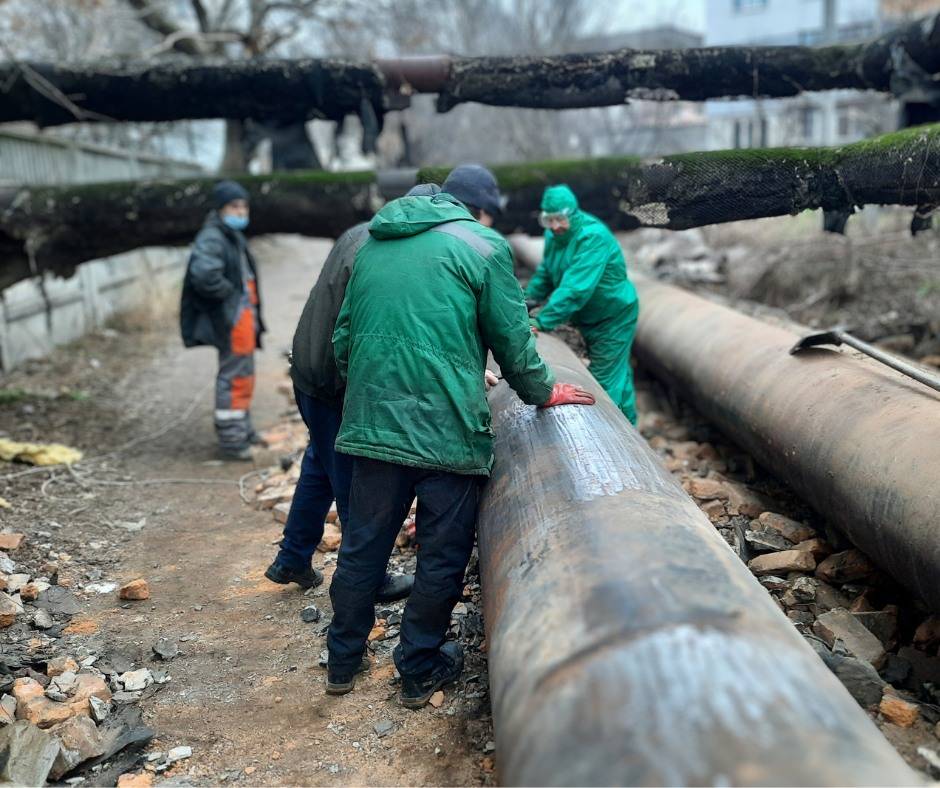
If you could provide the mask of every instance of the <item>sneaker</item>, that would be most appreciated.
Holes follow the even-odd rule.
[[[410,595],[414,584],[414,574],[398,575],[394,575],[386,574],[384,582],[377,592],[376,599],[377,602],[391,602],[404,599]]]
[[[440,649],[440,664],[429,673],[422,676],[411,676],[401,675],[402,685],[400,697],[401,704],[407,708],[414,709],[420,709],[428,702],[433,694],[444,686],[453,682],[462,674],[464,662],[464,656],[462,647],[454,641],[447,641]]]
[[[296,570],[283,565],[275,560],[267,569],[264,574],[267,579],[278,584],[284,584],[295,583],[305,589],[316,587],[323,583],[324,577],[321,571],[313,567],[309,567],[304,570]]]
[[[326,689],[326,693],[330,695],[343,695],[351,692],[354,688],[357,675],[370,670],[371,664],[368,656],[364,655],[357,669],[351,674],[340,674],[329,671]]]

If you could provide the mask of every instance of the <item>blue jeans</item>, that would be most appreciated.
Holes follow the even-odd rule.
[[[439,664],[439,648],[444,642],[453,608],[461,596],[464,576],[474,543],[478,501],[483,477],[422,469],[360,457],[354,458],[349,520],[344,523],[344,534],[330,591],[334,614],[328,633],[329,671],[341,675],[352,674],[360,663],[374,619],[374,597],[382,583],[395,539],[414,499],[417,495],[416,538],[419,545],[414,587],[405,608],[401,628],[401,655],[396,655],[396,665],[403,676],[424,676]]]
[[[294,391],[298,409],[309,432],[309,442],[301,463],[301,470],[284,531],[277,562],[286,567],[297,570],[310,568],[313,555],[323,536],[324,521],[335,499],[340,520],[345,527],[349,517],[349,501],[353,458],[336,452],[334,446],[342,418],[342,408],[309,396],[295,387]]]

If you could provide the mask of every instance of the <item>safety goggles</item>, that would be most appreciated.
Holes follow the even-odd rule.
[[[542,211],[539,216],[539,224],[544,228],[549,229],[553,224],[566,223],[570,223],[570,209],[565,209],[558,212],[550,212]]]

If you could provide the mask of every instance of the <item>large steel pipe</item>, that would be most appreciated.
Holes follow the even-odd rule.
[[[635,350],[644,367],[677,387],[704,414],[761,463],[790,484],[805,501],[817,509],[892,576],[922,598],[935,611],[940,607],[940,394],[854,351],[816,348],[791,356],[787,353],[799,336],[660,282],[637,279],[642,307]]]
[[[538,347],[561,379],[583,385],[598,394],[597,406],[541,410],[522,404],[504,382],[491,392],[496,462],[481,505],[479,543],[494,718],[502,783],[528,785],[831,785],[913,784],[916,778],[659,461],[570,350],[557,339],[542,336]]]

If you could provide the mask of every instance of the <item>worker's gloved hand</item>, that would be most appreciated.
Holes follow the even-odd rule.
[[[594,396],[584,389],[576,385],[564,383],[555,383],[552,392],[551,397],[539,407],[545,408],[568,404],[585,405],[591,405],[595,404],[595,400]]]
[[[494,373],[489,370],[485,370],[484,376],[485,384],[487,389],[491,388],[497,385],[499,381],[499,379]]]
[[[535,318],[530,318],[530,329],[533,335],[538,336],[540,330]]]

